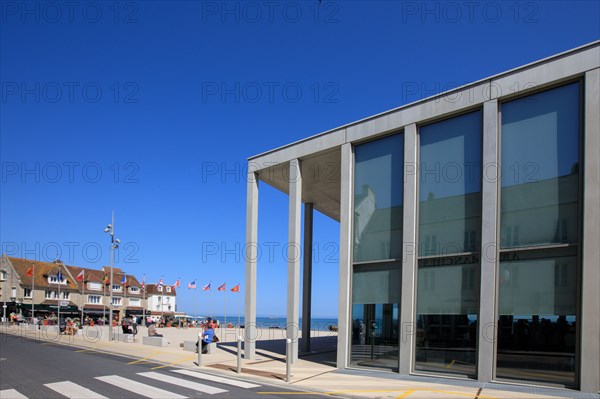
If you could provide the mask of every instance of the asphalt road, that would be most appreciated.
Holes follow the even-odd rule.
[[[81,398],[141,398],[145,397],[160,398],[208,398],[289,398],[291,392],[295,393],[292,397],[313,398],[323,398],[323,395],[307,393],[304,394],[278,386],[271,386],[251,381],[228,379],[214,381],[214,374],[170,367],[151,370],[157,363],[132,362],[136,360],[112,354],[81,350],[81,348],[35,340],[0,333],[0,399],[17,398],[62,398],[66,397]]]

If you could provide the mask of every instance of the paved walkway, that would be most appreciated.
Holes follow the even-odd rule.
[[[457,398],[490,399],[533,398],[582,398],[599,399],[599,395],[587,394],[572,390],[541,388],[505,384],[483,383],[471,380],[413,376],[400,376],[395,373],[354,370],[339,370],[335,368],[337,336],[333,332],[314,331],[311,343],[311,353],[301,354],[299,360],[293,364],[291,382],[286,383],[285,345],[284,330],[259,329],[255,359],[242,361],[242,374],[236,374],[237,356],[237,337],[240,333],[234,329],[223,330],[219,329],[216,334],[221,339],[216,353],[202,356],[202,371],[269,384],[271,389],[261,393],[267,397],[274,393],[280,394],[278,386],[295,387],[301,393],[306,392],[349,397],[372,398],[446,399]],[[108,340],[108,327],[86,327],[81,335],[73,336],[57,335],[56,329],[43,327],[39,329],[29,325],[13,326],[2,326],[2,332],[21,335],[24,344],[33,339],[80,347],[79,352],[96,351],[111,353],[127,357],[130,364],[144,362],[156,365],[152,369],[157,370],[174,366],[198,370],[198,354],[183,350],[182,344],[184,340],[197,341],[199,328],[170,328],[158,329],[169,343],[166,347],[142,346],[142,337],[147,335],[146,327],[141,327],[134,343]]]

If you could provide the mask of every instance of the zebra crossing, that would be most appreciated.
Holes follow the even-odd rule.
[[[128,392],[144,397],[154,399],[182,399],[190,397],[183,394],[173,392],[167,384],[193,391],[197,393],[212,395],[226,393],[230,390],[203,383],[211,382],[238,388],[248,389],[260,387],[260,385],[185,369],[171,369],[167,373],[150,371],[135,373],[136,376],[142,377],[143,382],[117,375],[106,375],[93,377],[93,379],[124,391],[122,396],[127,398]],[[86,387],[84,383],[80,384],[68,380],[42,384],[43,386],[60,395],[68,398],[87,399],[108,399],[101,393],[103,385],[93,384],[95,387]],[[15,389],[0,390],[0,399],[29,399],[29,397]],[[179,375],[194,378],[194,380],[179,377]],[[159,381],[161,388],[154,385]],[[38,389],[36,397],[40,397]]]

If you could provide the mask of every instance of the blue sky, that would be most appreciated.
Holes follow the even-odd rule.
[[[600,11],[598,1],[496,2],[347,1],[196,1],[66,2],[0,1],[1,158],[0,239],[4,254],[50,261],[57,257],[70,264],[93,267],[109,264],[108,237],[103,231],[114,208],[116,235],[123,241],[116,266],[149,282],[157,282],[162,275],[169,284],[181,277],[183,286],[195,278],[199,285],[244,284],[245,206],[245,165],[248,157],[364,117],[600,39]],[[286,261],[281,251],[287,239],[287,196],[263,185],[260,194],[259,238],[263,252],[258,275],[258,315],[276,316],[285,314]],[[337,267],[338,224],[320,214],[316,216],[313,316],[334,316],[337,311]],[[178,297],[179,310],[193,311],[193,294],[182,288]],[[197,292],[199,313],[204,313],[209,304],[207,293]],[[221,293],[213,292],[214,313],[220,313]],[[227,307],[235,314],[234,300]]]

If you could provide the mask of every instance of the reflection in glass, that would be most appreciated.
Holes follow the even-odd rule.
[[[501,248],[516,248],[516,247],[577,242],[578,222],[578,189],[579,105],[579,82],[568,85],[502,104],[501,225]]]
[[[446,255],[479,251],[480,226],[481,152],[481,137],[482,129],[481,112],[477,111],[425,126],[419,129],[420,153],[419,256]]]
[[[356,146],[355,151],[354,242],[354,261],[359,262],[375,260],[398,259],[402,258],[402,210],[403,188],[403,135],[398,134]]]
[[[468,376],[475,376],[476,372],[477,317],[479,301],[479,256],[460,256],[451,258],[432,258],[420,260],[418,272],[417,329],[415,370],[419,370],[458,374]]]
[[[497,378],[535,380],[546,383],[574,386],[575,382],[576,303],[576,280],[577,260],[576,256],[563,256],[559,257],[505,261],[500,263],[499,277],[499,319],[498,329]]]
[[[481,140],[482,128],[481,111],[476,111],[419,128],[420,145],[419,254],[417,300],[417,331],[415,361],[415,370],[449,373],[471,376],[476,374],[476,345],[479,296],[479,258],[481,211]]]
[[[400,264],[393,264],[389,265],[354,265],[352,297],[352,319],[351,364],[366,367],[384,368],[394,370],[398,370],[399,336],[399,313],[401,274]]]

